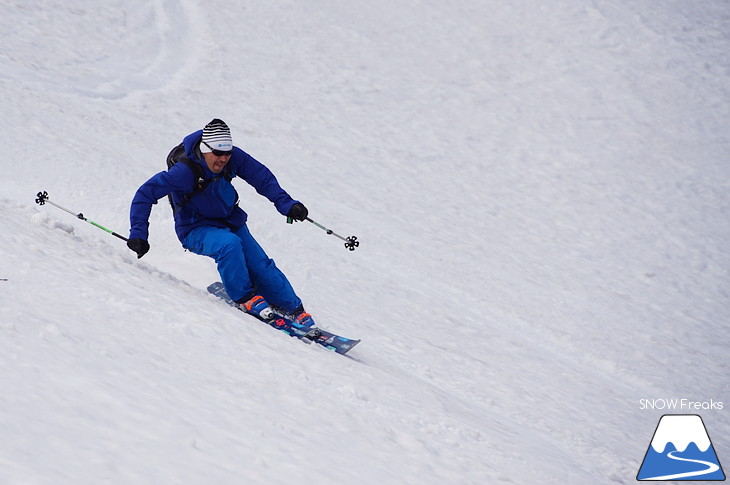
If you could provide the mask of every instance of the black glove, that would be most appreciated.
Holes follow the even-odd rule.
[[[287,217],[291,218],[298,221],[304,221],[308,215],[308,211],[306,207],[301,203],[297,202],[291,208],[287,215]]]
[[[150,247],[149,243],[145,240],[137,238],[127,240],[127,245],[133,252],[137,253],[138,259],[145,255],[149,251]]]

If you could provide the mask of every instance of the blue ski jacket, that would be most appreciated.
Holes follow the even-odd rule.
[[[297,201],[291,198],[287,192],[281,188],[276,178],[268,168],[244,151],[234,146],[232,155],[223,173],[215,175],[207,166],[199,149],[199,145],[202,138],[202,129],[185,137],[183,141],[186,156],[195,163],[202,165],[205,180],[213,179],[202,192],[197,193],[181,207],[179,206],[185,195],[191,193],[196,185],[195,174],[185,163],[177,163],[168,170],[157,173],[139,187],[132,201],[130,212],[130,239],[136,238],[147,240],[149,233],[149,218],[152,207],[160,199],[170,194],[177,210],[174,215],[176,235],[182,243],[187,234],[197,227],[208,226],[237,228],[246,223],[248,215],[239,206],[239,198],[237,192],[229,179],[222,175],[227,173],[232,177],[240,177],[253,187],[257,192],[270,200],[282,215],[286,215]]]

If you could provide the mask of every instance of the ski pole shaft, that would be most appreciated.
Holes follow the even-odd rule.
[[[305,220],[306,220],[311,223],[323,230],[326,231],[328,235],[332,235],[344,241],[347,241],[347,239],[339,235],[330,229],[327,228],[321,224],[315,221],[308,217],[307,216]]]
[[[41,192],[38,192],[36,202],[40,205],[44,205],[45,203],[49,203],[54,206],[96,227],[97,227],[114,236],[125,241],[129,240],[128,239],[113,231],[99,224],[84,217],[82,213],[76,213],[64,207],[49,200],[48,193],[45,191]]]
[[[359,242],[356,236],[351,236],[346,238],[336,233],[332,230],[315,221],[308,217],[306,217],[305,220],[313,224],[323,230],[328,234],[336,237],[345,242],[345,247],[351,251],[355,251],[355,248],[359,246]]]

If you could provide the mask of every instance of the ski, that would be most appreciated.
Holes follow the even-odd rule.
[[[291,336],[306,342],[314,342],[330,350],[340,354],[345,354],[361,341],[358,340],[346,338],[316,327],[308,328],[302,328],[298,326],[290,319],[284,316],[276,314],[274,318],[267,320],[252,316],[276,329],[284,332]],[[215,282],[207,287],[208,292],[223,300],[230,305],[239,309],[241,307],[230,298],[221,282]]]

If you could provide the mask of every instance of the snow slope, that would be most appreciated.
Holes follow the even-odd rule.
[[[0,482],[12,484],[147,483],[548,484],[633,483],[659,417],[666,413],[701,413],[721,462],[730,462],[728,367],[730,296],[730,61],[730,5],[722,0],[709,1],[456,1],[299,2],[279,0],[245,2],[37,0],[5,3],[0,22],[0,127],[5,155],[0,195],[0,368]],[[218,278],[213,261],[183,251],[174,235],[170,211],[163,200],[152,212],[149,254],[139,261],[119,240],[51,206],[34,205],[35,193],[47,189],[52,200],[124,235],[128,229],[128,205],[137,187],[160,168],[169,149],[215,116],[229,122],[235,143],[268,165],[290,193],[308,206],[312,218],[363,243],[354,253],[309,223],[290,225],[243,181],[237,183],[252,231],[288,276],[321,326],[364,341],[346,358],[297,342],[243,316],[206,294],[204,286]],[[642,409],[641,398],[724,402],[724,409]]]

